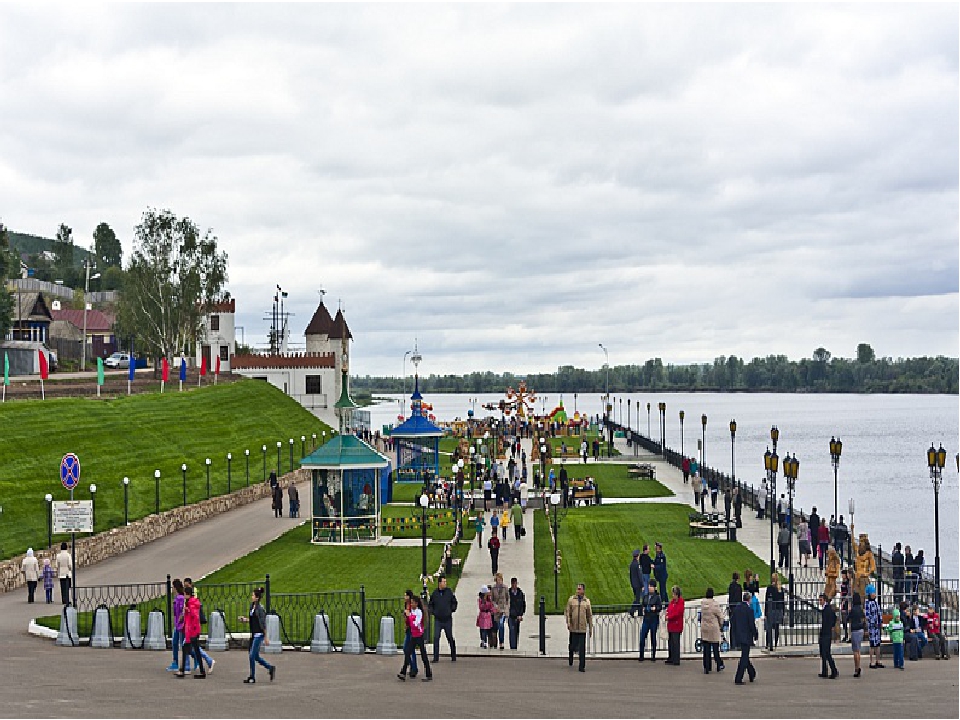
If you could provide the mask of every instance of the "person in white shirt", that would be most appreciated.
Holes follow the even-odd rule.
[[[73,564],[71,556],[67,548],[67,542],[61,542],[60,551],[57,555],[55,561],[57,574],[60,584],[62,603],[66,605],[70,604],[70,594],[73,575]]]

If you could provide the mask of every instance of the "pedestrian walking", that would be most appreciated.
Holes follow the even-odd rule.
[[[494,578],[494,584],[490,588],[491,599],[495,606],[493,621],[494,626],[491,635],[490,646],[495,647],[499,646],[502,651],[504,647],[504,641],[505,627],[509,611],[509,593],[502,574],[496,571]]]
[[[841,573],[841,581],[839,594],[840,612],[840,619],[843,632],[843,636],[840,642],[848,642],[848,617],[850,609],[851,593],[851,584],[848,571],[845,567]]]
[[[806,521],[801,518],[797,528],[798,548],[800,559],[800,563],[802,567],[808,567],[810,556],[812,555],[810,535],[809,527]]]
[[[290,518],[298,518],[300,505],[298,489],[295,483],[291,482],[287,488],[289,513]]]
[[[410,628],[411,638],[410,653],[404,657],[404,661],[398,679],[405,682],[407,669],[410,663],[410,657],[419,649],[425,675],[422,682],[428,682],[432,680],[432,671],[426,651],[424,637],[424,610],[421,598],[414,596],[413,601],[413,607],[404,611],[406,625]]]
[[[478,602],[478,613],[476,623],[480,633],[480,648],[484,649],[488,648],[489,637],[494,628],[493,615],[496,607],[492,601],[490,591],[487,585],[482,585],[479,591]]]
[[[186,598],[183,583],[178,577],[171,582],[175,593],[172,605],[173,619],[173,635],[171,643],[173,658],[171,663],[167,668],[167,672],[177,672],[181,667],[180,654],[184,652],[184,627]],[[190,672],[191,665],[190,657],[186,657],[183,664],[184,672]]]
[[[55,558],[57,575],[59,579],[62,603],[65,605],[70,605],[70,597],[73,572],[73,564],[70,552],[67,549],[67,542],[62,542],[60,546],[60,551]]]
[[[404,638],[402,648],[403,655],[410,657],[410,678],[416,677],[418,673],[417,659],[415,653],[411,654],[412,650],[412,638],[409,625],[405,622],[406,613],[414,608],[415,604],[415,596],[412,590],[406,589],[404,596]]]
[[[264,592],[263,588],[257,588],[251,594],[251,606],[247,617],[242,616],[238,618],[241,622],[248,623],[250,627],[249,667],[250,675],[243,681],[246,685],[256,683],[255,673],[257,663],[265,668],[269,674],[270,682],[274,681],[276,673],[276,667],[266,662],[260,655],[261,646],[269,645],[269,640],[266,636],[266,612],[261,604],[261,600]],[[202,670],[202,662],[198,653],[195,658],[198,665]]]
[[[821,518],[819,528],[817,532],[818,545],[819,549],[819,563],[821,572],[824,568],[827,552],[830,542],[830,532],[825,520]]]
[[[514,530],[515,540],[520,541],[524,534],[523,517],[523,509],[518,501],[512,505],[510,509],[511,519]]]
[[[708,485],[710,492],[711,505],[713,510],[717,510],[717,503],[719,491],[719,481],[715,476],[708,479]]]
[[[486,522],[483,511],[478,513],[474,525],[479,548],[483,548],[482,539],[483,533]]]
[[[742,521],[742,512],[743,500],[741,491],[739,487],[735,487],[733,495],[734,497],[734,503],[735,525],[737,529],[743,528]]]
[[[693,475],[692,488],[694,495],[694,505],[701,508],[701,495],[703,491],[701,478],[697,475]]]
[[[510,524],[511,519],[510,508],[505,508],[502,512],[500,517],[500,521],[501,535],[503,541],[506,541],[507,537],[507,531]]]
[[[750,649],[758,637],[757,629],[753,617],[753,613],[750,607],[750,593],[744,593],[741,598],[741,602],[737,603],[731,610],[731,640],[733,645],[740,648],[741,653],[735,677],[735,684],[744,685],[743,679],[744,673],[748,674],[750,682],[755,682],[757,672],[750,659]]]
[[[495,576],[498,570],[498,562],[500,546],[500,542],[499,538],[496,534],[492,534],[487,544],[491,559],[491,574]]]
[[[690,461],[688,457],[684,457],[682,461],[681,467],[683,475],[683,480],[684,484],[687,484],[689,480],[690,470]]]
[[[490,518],[490,522],[491,536],[495,538],[498,534],[500,523],[500,513],[496,510],[491,512]]]
[[[735,571],[732,575],[732,580],[728,587],[728,610],[731,627],[731,637],[735,631],[734,625],[736,620],[734,612],[735,608],[741,603],[743,593],[743,589],[739,582],[740,577],[739,573]]]
[[[189,576],[183,579],[183,586],[185,591],[189,589],[197,599],[199,603],[201,624],[205,623],[206,619],[203,610],[203,604],[197,593],[192,580]],[[199,650],[201,658],[207,664],[207,674],[211,673],[216,662],[201,646]]]
[[[272,491],[273,495],[272,506],[275,518],[281,518],[283,514],[283,491],[279,483],[274,486]]]
[[[714,597],[714,591],[713,587],[707,587],[704,598],[701,602],[700,613],[700,634],[703,658],[703,666],[704,674],[710,674],[712,667],[712,659],[715,663],[717,672],[722,671],[725,667],[720,655],[720,644],[722,637],[722,628],[724,621],[724,614]]]
[[[581,582],[577,587],[576,594],[570,597],[565,608],[565,620],[569,635],[568,648],[568,665],[573,667],[574,653],[578,654],[580,672],[585,672],[585,661],[586,641],[588,634],[592,635],[592,610],[590,600],[585,597],[585,585]]]
[[[819,597],[821,620],[818,639],[821,662],[821,669],[820,678],[836,679],[839,674],[834,660],[832,656],[831,647],[833,632],[837,622],[837,615],[832,605],[826,595],[821,593]],[[829,676],[827,672],[828,666],[830,670]]]
[[[660,596],[656,589],[656,580],[650,579],[648,593],[643,602],[643,619],[641,627],[639,650],[639,661],[643,663],[645,654],[646,640],[649,634],[651,642],[651,661],[656,662],[656,648],[660,614],[663,608],[663,604]]]
[[[788,562],[788,557],[791,539],[791,534],[786,524],[781,524],[778,532],[777,539],[778,548],[779,552],[778,567],[782,569]]]
[[[433,662],[437,663],[439,659],[439,647],[441,631],[445,634],[450,651],[452,661],[456,663],[456,645],[453,635],[452,615],[456,612],[458,604],[455,594],[447,585],[447,578],[441,574],[438,582],[438,586],[431,595],[428,604],[429,612],[433,619],[434,632],[433,643]],[[416,674],[416,666],[411,668]]]
[[[861,675],[861,650],[864,634],[866,621],[861,598],[860,593],[853,593],[848,618],[851,648],[854,659],[854,664],[855,668],[854,677],[859,678]]]
[[[197,672],[194,676],[195,679],[206,679],[206,674],[200,652],[200,637],[201,633],[200,610],[200,601],[195,597],[193,587],[183,587],[186,598],[184,612],[184,644],[179,667],[175,677],[183,679],[186,675],[187,659],[188,655],[193,658]]]
[[[53,601],[54,571],[51,565],[49,558],[44,558],[43,563],[42,578],[45,595],[46,603],[50,605]]]
[[[781,587],[779,573],[772,573],[770,583],[766,590],[765,597],[766,633],[766,649],[772,652],[779,644],[780,629],[783,619],[785,594]]]
[[[520,625],[526,612],[526,604],[524,592],[519,587],[517,578],[513,576],[508,593],[509,597],[509,641],[511,650],[517,650],[519,637]]]
[[[661,543],[655,542],[655,555],[653,561],[653,574],[659,585],[659,592],[662,604],[668,601],[667,581],[668,577],[667,564],[667,560]]]
[[[642,552],[638,549],[633,550],[633,557],[629,567],[629,578],[634,597],[629,613],[631,618],[635,617],[640,610],[643,599],[643,582],[639,559]]]
[[[671,599],[667,607],[666,614],[668,638],[668,659],[665,664],[680,666],[680,646],[684,620],[684,603],[681,590],[679,586],[674,585],[671,589]]]
[[[872,583],[865,588],[867,599],[864,605],[864,612],[866,619],[866,629],[869,642],[869,668],[872,669],[885,667],[880,662],[882,616],[876,593],[876,588]]]
[[[38,561],[32,548],[28,548],[26,554],[21,563],[21,571],[23,574],[26,582],[28,593],[28,603],[35,603],[35,594],[40,575],[40,570]]]

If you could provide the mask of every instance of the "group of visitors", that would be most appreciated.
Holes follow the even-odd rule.
[[[38,558],[35,554],[33,548],[28,548],[27,552],[21,563],[21,570],[26,583],[28,594],[27,603],[34,603],[37,586],[42,582],[46,603],[50,605],[53,601],[54,580],[59,578],[61,593],[61,600],[64,605],[70,604],[70,597],[73,572],[73,564],[71,555],[67,548],[67,543],[63,542],[60,547],[60,551],[54,558],[46,557]]]
[[[283,517],[283,501],[284,495],[283,488],[275,472],[271,472],[268,481],[270,485],[272,502],[271,507],[274,513],[275,518]],[[293,481],[290,481],[287,488],[288,506],[290,519],[299,517],[300,505],[298,489]]]

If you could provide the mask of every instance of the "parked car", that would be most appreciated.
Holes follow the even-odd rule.
[[[111,355],[104,361],[104,365],[109,368],[129,368],[130,362],[130,354],[117,352]]]

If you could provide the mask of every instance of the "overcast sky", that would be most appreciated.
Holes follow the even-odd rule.
[[[294,341],[299,342],[324,288],[333,313],[341,300],[354,337],[352,372],[400,375],[404,353],[418,340],[425,374],[479,370],[550,371],[563,364],[600,368],[604,343],[615,366],[661,356],[665,363],[707,362],[720,355],[805,357],[821,345],[837,356],[853,357],[858,342],[870,342],[879,356],[958,355],[958,106],[958,5],[887,5],[346,5],[0,5],[0,217],[10,229],[52,237],[62,221],[86,247],[98,222],[109,222],[130,254],[134,227],[147,207],[167,208],[213,230],[229,255],[229,284],[248,343],[264,343],[275,285],[288,290]]]

